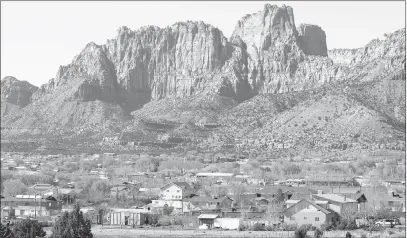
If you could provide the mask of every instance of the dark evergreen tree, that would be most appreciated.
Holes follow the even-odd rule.
[[[75,204],[72,212],[65,212],[61,218],[57,220],[53,227],[53,232],[52,237],[55,238],[93,238],[93,234],[91,232],[91,222],[84,218],[83,214],[80,210],[79,204]]]

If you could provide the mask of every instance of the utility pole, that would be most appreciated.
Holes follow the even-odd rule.
[[[36,194],[35,192],[34,199],[34,207],[35,205],[34,217],[36,220]]]

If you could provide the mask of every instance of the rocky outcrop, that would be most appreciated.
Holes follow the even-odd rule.
[[[27,105],[31,102],[31,97],[34,92],[38,90],[38,87],[35,86],[25,81],[21,81],[11,76],[7,76],[1,80],[1,100],[13,104],[17,105],[21,107],[25,107]]]
[[[156,105],[162,105],[162,99],[173,100],[175,107],[181,100],[183,107],[193,99],[194,107],[202,109],[201,104],[210,102],[210,98],[228,102],[228,106],[243,102],[257,95],[276,94],[313,89],[331,82],[344,81],[352,81],[356,83],[386,79],[399,80],[405,78],[405,29],[389,34],[382,40],[374,40],[363,48],[352,50],[334,50],[327,52],[326,34],[320,27],[306,24],[296,27],[292,8],[284,5],[280,7],[274,5],[266,4],[263,9],[256,13],[246,15],[238,22],[229,40],[225,38],[219,29],[203,22],[180,22],[164,28],[149,26],[133,31],[126,27],[120,27],[115,38],[102,45],[90,43],[76,56],[70,64],[59,68],[56,76],[37,90],[9,90],[11,83],[4,90],[2,80],[2,101],[4,91],[11,95],[4,98],[20,105],[26,105],[31,101],[25,114],[17,115],[21,123],[48,123],[52,119],[53,124],[58,124],[55,118],[61,118],[60,110],[66,109],[70,112],[63,115],[63,123],[73,126],[84,122],[84,115],[91,115],[96,105],[104,115],[95,117],[95,122],[104,121],[107,117],[104,110],[108,108],[124,118],[125,113]],[[158,110],[143,109],[146,115],[151,112],[158,113],[162,108]],[[207,106],[205,112],[224,106],[221,102],[219,107]],[[50,114],[47,117],[37,115],[39,111]],[[14,123],[17,119],[9,117],[6,121]],[[394,118],[400,118],[403,114],[398,113]],[[41,108],[51,108],[42,111]]]
[[[327,56],[327,50],[326,37],[325,33],[319,26],[306,24],[302,24],[297,28],[298,34],[298,44],[305,54],[310,55]]]

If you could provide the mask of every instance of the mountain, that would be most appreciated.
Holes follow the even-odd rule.
[[[3,137],[30,136],[30,128],[36,128],[43,137],[50,134],[69,136],[90,132],[96,137],[120,133],[126,137],[141,140],[156,140],[163,132],[185,137],[216,138],[229,142],[239,138],[290,140],[293,145],[303,146],[304,138],[312,139],[312,146],[320,144],[331,144],[338,140],[348,143],[354,142],[353,137],[357,133],[357,140],[375,143],[391,138],[397,142],[404,136],[405,120],[405,28],[386,35],[382,41],[377,39],[358,49],[341,49],[327,50],[326,33],[318,26],[310,24],[295,25],[293,9],[284,5],[280,7],[267,4],[260,11],[242,17],[237,23],[231,36],[228,40],[219,29],[203,22],[179,22],[167,27],[146,26],[134,31],[126,27],[120,27],[115,38],[101,45],[90,42],[67,66],[60,66],[55,77],[39,88],[11,77],[2,80],[2,103],[1,120]],[[217,127],[208,130],[196,125],[211,123]]]

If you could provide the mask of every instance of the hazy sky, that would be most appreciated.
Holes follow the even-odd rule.
[[[98,44],[104,44],[106,40],[115,37],[117,29],[121,26],[127,26],[133,30],[146,25],[155,25],[163,27],[179,21],[192,20],[200,20],[218,27],[226,37],[230,36],[238,20],[248,13],[260,11],[267,2],[132,2],[83,2],[79,1],[71,2],[21,2],[1,1],[1,78],[11,75],[20,80],[25,80],[35,85],[39,86],[55,76],[59,66],[69,64],[73,58],[84,48],[87,43],[92,41]],[[350,2],[284,2],[274,1],[270,4],[293,6],[296,26],[302,23],[318,24],[326,32],[328,49],[337,48],[353,48],[362,47],[374,38],[381,38],[384,33],[390,33],[405,27],[405,2]]]

